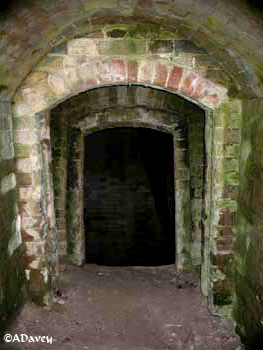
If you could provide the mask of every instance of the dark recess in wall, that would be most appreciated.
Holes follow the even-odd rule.
[[[138,128],[118,128],[106,130],[87,136],[85,140],[84,199],[84,217],[86,237],[86,262],[107,265],[138,265],[151,266],[175,263],[175,235],[174,212],[174,188],[173,139],[172,135],[150,129]]]

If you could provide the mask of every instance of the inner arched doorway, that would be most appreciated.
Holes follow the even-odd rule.
[[[154,192],[166,199],[158,210],[163,218],[162,224],[167,232],[170,227],[173,232],[173,241],[169,246],[174,250],[176,240],[176,250],[168,261],[175,262],[178,270],[189,270],[202,265],[205,229],[204,214],[209,206],[205,202],[205,184],[208,178],[206,172],[210,171],[206,164],[205,147],[205,131],[209,135],[209,127],[205,130],[205,115],[203,110],[183,99],[159,90],[138,86],[120,86],[97,89],[81,94],[61,104],[51,112],[51,135],[53,155],[53,176],[55,187],[55,199],[56,219],[59,224],[58,228],[60,255],[70,254],[72,262],[81,266],[85,261],[85,226],[83,220],[83,212],[93,204],[85,204],[85,178],[83,170],[87,168],[85,164],[85,139],[91,138],[95,139],[105,131],[129,128],[140,130],[142,134],[148,130],[155,135],[163,135],[170,138],[170,151],[165,138],[154,140],[154,137],[149,137],[149,143],[145,137],[140,136],[140,143],[149,151],[147,156],[140,150],[141,155],[146,161],[143,166],[151,173]],[[169,168],[170,177],[157,173]],[[89,149],[93,158],[95,145],[90,145]],[[114,159],[114,155],[108,155],[109,163]],[[161,164],[153,165],[159,158]],[[146,164],[152,158],[152,164]],[[153,171],[155,165],[159,169]],[[95,201],[95,206],[101,205]],[[93,187],[100,186],[96,183]],[[208,136],[207,141],[211,142]],[[91,224],[90,229],[94,229]]]

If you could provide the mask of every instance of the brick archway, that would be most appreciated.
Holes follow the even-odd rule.
[[[17,173],[19,177],[19,202],[22,221],[22,233],[26,266],[26,277],[31,294],[38,302],[48,304],[52,299],[52,283],[55,283],[58,272],[57,243],[53,202],[52,181],[50,170],[49,111],[62,102],[84,91],[105,86],[124,85],[139,85],[148,86],[176,94],[197,105],[206,111],[207,118],[206,127],[211,131],[214,125],[211,117],[214,111],[220,111],[220,106],[229,103],[227,96],[227,89],[203,77],[201,73],[173,63],[168,59],[156,59],[153,54],[146,57],[135,57],[125,56],[113,57],[101,56],[98,50],[98,39],[83,39],[74,39],[68,43],[66,54],[59,58],[39,63],[19,88],[14,98],[13,115],[15,134],[15,148]],[[209,242],[207,242],[203,259],[203,276],[210,276],[209,259]],[[211,150],[216,139],[209,138],[207,148],[207,154],[210,160]],[[206,240],[211,234],[211,228],[212,212],[207,221]],[[203,292],[207,296],[210,288],[207,277],[203,284]],[[210,182],[207,186],[207,206],[211,206]],[[212,172],[213,164],[209,163],[208,172]],[[221,163],[217,162],[219,168]]]

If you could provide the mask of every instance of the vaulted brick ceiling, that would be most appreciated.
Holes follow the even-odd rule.
[[[12,1],[1,14],[0,31],[0,74],[1,78],[0,89],[2,97],[12,96],[20,83],[45,54],[69,39],[82,36],[90,36],[100,32],[101,37],[106,33],[102,31],[107,24],[134,23],[148,28],[153,35],[155,31],[169,31],[177,34],[180,39],[189,40],[199,47],[204,49],[223,68],[223,72],[227,73],[227,78],[219,77],[225,85],[234,83],[237,88],[237,93],[242,96],[249,97],[262,96],[263,73],[262,69],[263,55],[262,35],[263,29],[263,17],[261,12],[252,7],[242,0],[229,1],[225,0],[216,1],[198,0],[158,0],[100,0],[96,1],[86,0],[60,0],[56,1],[44,0],[28,0],[26,1]],[[211,79],[217,80],[215,76]]]

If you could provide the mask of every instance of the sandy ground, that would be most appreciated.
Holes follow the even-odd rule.
[[[29,303],[24,308],[12,329],[8,331],[11,335],[44,336],[52,337],[52,345],[45,342],[6,343],[0,346],[4,350],[34,349],[71,350],[170,350],[242,350],[239,339],[233,332],[233,326],[229,320],[223,320],[210,314],[206,306],[206,299],[200,293],[197,275],[191,274],[176,275],[173,266],[153,267],[105,267],[93,265],[87,265],[82,268],[62,265],[61,285],[57,293],[56,301],[52,310],[48,310]]]

